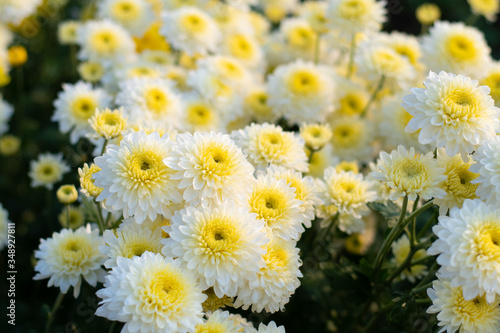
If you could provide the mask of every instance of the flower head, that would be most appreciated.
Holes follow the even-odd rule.
[[[63,160],[62,153],[56,154],[47,153],[43,154],[40,154],[37,159],[30,162],[30,170],[28,174],[31,179],[31,187],[43,186],[48,189],[52,189],[55,183],[62,180],[63,174],[68,172],[70,168]]]

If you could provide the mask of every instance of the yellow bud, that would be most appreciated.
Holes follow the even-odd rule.
[[[438,21],[441,16],[441,12],[438,6],[434,4],[429,3],[425,3],[423,4],[417,8],[416,13],[417,20],[423,25],[432,25],[437,19]]]
[[[17,153],[19,150],[21,143],[20,139],[15,136],[11,135],[6,135],[1,138],[0,139],[0,154],[6,156],[11,156]]]
[[[76,201],[78,197],[78,193],[74,185],[63,185],[57,190],[56,194],[58,199],[60,203],[65,204],[70,204]]]
[[[28,57],[26,49],[22,46],[20,45],[16,45],[18,46],[13,46],[8,49],[8,56],[10,64],[15,67],[23,65],[27,60]]]

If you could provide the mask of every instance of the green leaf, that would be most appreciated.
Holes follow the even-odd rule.
[[[371,202],[367,203],[367,206],[371,209],[378,212],[387,219],[396,218],[401,214],[401,209],[398,205],[391,201],[387,201],[385,205],[379,202]]]

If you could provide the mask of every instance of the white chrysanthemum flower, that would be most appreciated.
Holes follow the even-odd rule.
[[[95,164],[102,169],[94,174],[95,185],[104,189],[97,198],[97,202],[106,200],[106,205],[115,210],[123,209],[124,219],[133,215],[138,223],[142,223],[146,218],[155,219],[159,213],[167,217],[173,213],[169,210],[170,203],[177,203],[181,201],[181,197],[177,187],[177,182],[170,178],[174,171],[164,164],[163,160],[172,154],[173,143],[169,138],[161,137],[156,131],[148,135],[142,131],[128,134],[120,141],[120,146],[107,145],[105,155],[95,158]]]
[[[332,166],[326,169],[324,173],[324,182],[317,182],[320,197],[323,205],[328,206],[333,205],[337,207],[340,214],[347,214],[359,219],[370,211],[365,204],[376,199],[376,192],[371,189],[372,185],[370,181],[364,180],[362,174],[356,174],[350,171],[349,172],[341,171],[339,172]]]
[[[249,119],[248,123],[255,121],[258,123],[262,123],[266,122],[273,123],[277,121],[279,117],[268,104],[268,95],[266,87],[263,85],[256,85],[247,88],[243,104],[244,116]]]
[[[394,31],[388,34],[382,33],[377,34],[375,38],[379,38],[379,42],[389,47],[402,56],[407,58],[410,63],[417,71],[421,71],[424,66],[421,62],[422,54],[421,46],[418,39],[414,36],[405,34],[397,31]]]
[[[400,267],[406,260],[411,250],[410,242],[407,235],[405,234],[400,238],[392,243],[391,247],[394,257],[392,260],[396,267]],[[417,279],[423,278],[427,273],[427,266],[419,264],[420,265],[412,265],[401,272],[399,276],[401,280],[407,279],[410,283],[415,283]],[[411,260],[416,260],[424,258],[426,255],[425,249],[420,249],[414,253]]]
[[[307,228],[311,227],[311,222],[314,218],[314,206],[320,203],[321,201],[318,196],[319,194],[315,183],[311,176],[302,177],[302,173],[282,167],[272,166],[267,170],[268,175],[276,179],[282,179],[286,181],[289,186],[295,189],[295,198],[302,202],[300,206],[302,216],[301,221]]]
[[[459,154],[450,157],[443,148],[437,150],[437,160],[440,166],[445,169],[444,173],[448,178],[441,183],[440,186],[447,194],[442,198],[436,198],[433,202],[439,206],[439,211],[440,215],[446,215],[448,209],[455,207],[461,208],[465,199],[473,199],[477,198],[476,191],[478,184],[474,184],[476,178],[480,175],[469,170],[474,163],[470,155],[465,163]]]
[[[365,86],[361,84],[342,77],[336,77],[336,94],[338,101],[335,106],[335,113],[330,118],[334,121],[337,115],[348,116],[361,115],[368,102],[370,96],[369,92]]]
[[[300,59],[308,61],[314,61],[314,58],[322,59],[326,49],[324,40],[320,39],[319,46],[316,45],[318,37],[316,32],[306,19],[295,17],[291,17],[283,20],[280,25],[280,33],[283,39],[285,45],[285,49],[288,54],[287,56],[291,59]],[[318,54],[316,54],[316,47],[318,47]]]
[[[273,23],[278,23],[290,13],[294,12],[299,4],[299,0],[259,0],[259,6],[263,11],[267,18]]]
[[[427,152],[432,149],[427,145],[420,144],[418,140],[418,133],[409,133],[405,131],[408,122],[412,119],[412,115],[406,111],[404,107],[401,104],[401,98],[391,98],[382,104],[375,113],[379,116],[378,125],[378,134],[382,136],[384,145],[383,146],[386,151],[395,149],[398,145],[402,145],[406,147],[414,147],[419,152]]]
[[[302,201],[296,198],[295,188],[285,179],[280,179],[276,178],[272,175],[266,175],[262,174],[257,177],[257,182],[253,185],[252,190],[248,197],[248,208],[250,212],[257,214],[257,218],[265,222],[268,233],[280,238],[288,240],[298,240],[301,234],[304,230],[302,223],[304,223],[304,218],[302,214]]]
[[[461,22],[452,23],[439,21],[430,29],[430,33],[422,38],[423,61],[431,71],[437,72],[442,70],[467,76],[477,77],[482,75],[491,59],[490,56],[490,50],[481,31],[471,26],[467,26]]]
[[[9,223],[13,222],[9,220],[8,215],[8,211],[4,208],[2,204],[0,202],[0,251],[4,249],[7,245],[8,243],[9,227]]]
[[[97,286],[97,282],[103,282],[106,271],[101,267],[106,257],[98,251],[98,246],[104,242],[97,229],[91,231],[90,224],[85,227],[81,227],[75,231],[68,229],[64,229],[58,233],[54,232],[51,238],[46,239],[42,239],[38,250],[35,251],[35,256],[38,260],[34,270],[38,273],[34,276],[35,280],[50,278],[48,282],[48,287],[53,286],[60,287],[62,293],[66,293],[72,285],[74,289],[74,297],[77,298],[80,292],[80,288],[82,283],[82,278],[93,287]]]
[[[364,162],[372,160],[373,152],[374,133],[372,122],[364,118],[353,116],[344,116],[342,117],[332,117],[333,119],[330,124],[332,129],[332,136],[330,142],[332,146],[332,152],[334,155],[342,160],[356,160]]]
[[[130,34],[120,25],[108,20],[102,20],[100,21],[88,21],[82,25],[78,32],[78,42],[80,49],[78,56],[81,60],[96,62],[100,63],[106,67],[127,62],[135,57],[135,44]]]
[[[169,124],[175,127],[179,127],[179,119],[182,112],[182,107],[180,95],[174,92],[172,86],[172,81],[165,79],[160,79],[145,77],[140,78],[135,78],[127,80],[120,84],[120,91],[116,97],[116,103],[125,108],[128,112],[130,121],[145,120],[152,120],[166,125]]]
[[[438,148],[445,147],[448,154],[453,155],[460,153],[464,156],[476,150],[479,145],[496,137],[496,132],[500,125],[500,109],[495,107],[493,99],[489,95],[489,88],[485,86],[478,86],[478,81],[460,75],[450,74],[442,71],[438,74],[431,72],[424,82],[426,89],[411,88],[412,94],[403,97],[403,107],[413,116],[405,130],[411,133],[420,130],[418,138],[421,144],[433,144]]]
[[[199,94],[195,93],[184,94],[182,99],[183,111],[181,114],[181,127],[187,131],[192,133],[197,132],[222,131],[225,127],[221,114],[214,104]]]
[[[430,152],[425,155],[416,153],[413,147],[408,150],[404,147],[400,145],[397,149],[392,151],[390,155],[384,151],[380,152],[380,156],[375,169],[371,174],[371,177],[384,183],[389,187],[391,192],[390,199],[395,200],[399,197],[406,196],[413,201],[419,196],[426,201],[432,198],[443,198],[447,193],[439,187],[439,184],[446,179],[445,171],[433,157],[433,153]]]
[[[307,63],[299,60],[297,61],[277,68],[269,77],[267,85],[268,97],[267,104],[272,107],[277,114],[281,114],[288,119],[293,122],[299,123],[309,121],[324,121],[325,117],[333,110],[333,98],[334,84],[330,70],[325,67],[316,65],[312,63]]]
[[[4,24],[7,25],[11,24],[15,26],[20,24],[23,19],[34,13],[37,7],[42,4],[42,0],[26,0],[22,1],[16,0],[3,0],[0,4],[0,24]]]
[[[164,245],[162,252],[167,257],[179,258],[183,266],[194,272],[199,279],[199,284],[202,289],[212,287],[217,297],[230,296],[235,296],[246,277],[255,275],[264,264],[261,257],[265,252],[263,246],[269,241],[265,232],[263,222],[256,220],[255,214],[249,214],[247,210],[238,206],[227,204],[221,206],[207,209],[203,208],[197,209],[190,207],[177,213],[172,218],[172,225],[163,229],[171,236],[163,241]]]
[[[70,132],[70,142],[75,145],[79,139],[94,131],[88,121],[95,113],[96,109],[104,109],[110,106],[112,99],[103,89],[97,88],[93,89],[92,84],[80,81],[75,84],[63,84],[63,91],[59,92],[57,98],[54,102],[55,111],[50,120],[59,122],[59,129],[62,133],[66,133]]]
[[[30,163],[30,170],[28,174],[31,179],[31,186],[34,187],[43,186],[50,190],[52,189],[54,184],[62,180],[63,174],[67,173],[71,169],[63,159],[63,153],[54,154],[48,153],[38,155],[37,160],[32,160]]]
[[[470,332],[493,333],[498,332],[500,319],[500,309],[499,305],[500,301],[497,297],[490,305],[486,300],[484,296],[477,296],[476,298],[469,300],[464,299],[462,288],[458,286],[453,286],[447,279],[438,279],[432,282],[434,287],[427,289],[427,293],[433,304],[427,309],[427,313],[437,313],[438,325],[441,329],[437,333],[446,332],[452,333],[458,331],[463,333]]]
[[[271,321],[267,326],[262,323],[259,324],[258,331],[254,328],[249,326],[245,327],[244,333],[285,333],[285,327],[283,326],[277,326],[275,322]]]
[[[208,0],[161,0],[161,2],[162,8],[169,11],[181,8],[182,7],[190,6],[204,8],[207,4]]]
[[[341,33],[350,37],[357,32],[372,32],[379,31],[386,19],[385,1],[367,0],[330,0],[326,15],[329,20],[331,28],[337,30]]]
[[[480,84],[488,86],[490,89],[490,96],[494,99],[496,107],[500,107],[500,61],[494,61],[490,63],[484,76],[480,79]]]
[[[183,191],[183,198],[189,204],[195,206],[201,204],[204,208],[213,204],[219,205],[229,200],[233,200],[238,203],[243,204],[248,193],[255,179],[253,175],[254,168],[245,158],[239,147],[237,147],[229,135],[215,132],[205,133],[198,132],[193,135],[188,132],[177,136],[173,154],[164,160],[165,164],[176,172],[170,178],[180,180],[178,187]]]
[[[208,14],[214,19],[222,35],[225,36],[235,33],[239,33],[253,35],[254,31],[249,16],[249,10],[243,10],[232,5],[230,2],[240,2],[246,0],[229,0],[224,2],[220,2],[215,6],[206,6]]]
[[[202,323],[202,303],[206,297],[196,282],[196,278],[188,271],[180,267],[179,261],[164,257],[160,254],[154,254],[147,251],[142,256],[131,259],[123,258],[118,258],[117,264],[106,277],[103,289],[97,291],[96,295],[102,299],[96,311],[96,315],[115,321],[126,322],[121,332],[177,332],[181,333],[194,332],[196,325]]]
[[[449,216],[439,216],[439,224],[433,227],[433,232],[438,238],[427,251],[429,255],[439,255],[437,261],[441,266],[442,276],[451,280],[452,286],[461,286],[465,300],[470,300],[485,294],[487,302],[491,304],[500,293],[500,276],[498,272],[500,268],[500,223],[500,210],[498,206],[488,205],[478,199],[464,201],[462,208],[455,207],[450,210]]]
[[[264,54],[261,46],[254,36],[249,34],[236,33],[234,32],[222,38],[219,49],[221,54],[233,57],[238,60],[248,68],[260,71],[262,71],[264,63]]]
[[[202,323],[197,325],[195,329],[194,333],[220,332],[221,333],[237,333],[242,330],[242,326],[231,318],[231,314],[227,311],[215,310],[217,311],[212,312],[207,320]]]
[[[157,227],[154,231],[144,225],[145,223],[140,225],[133,221],[124,227],[120,226],[120,230],[105,230],[103,236],[106,245],[99,246],[99,250],[108,258],[104,264],[105,267],[109,269],[115,267],[118,257],[131,258],[142,255],[144,252],[148,251],[154,253],[160,253],[163,246],[161,242],[162,238],[162,230]]]
[[[2,135],[7,132],[9,128],[8,123],[11,117],[14,112],[14,108],[9,103],[4,100],[2,95],[0,93],[0,135]]]
[[[65,45],[76,44],[78,40],[78,31],[80,28],[82,23],[79,21],[73,20],[64,21],[59,23],[57,32],[59,43]]]
[[[264,308],[265,311],[273,313],[284,309],[284,305],[288,302],[291,296],[300,285],[299,278],[303,276],[299,269],[302,263],[298,254],[300,250],[295,246],[295,242],[286,241],[279,238],[274,238],[266,247],[267,253],[263,256],[266,266],[260,269],[257,275],[248,276],[244,286],[240,288],[234,306],[238,307],[242,306],[244,310],[250,308],[255,312],[261,312]]]
[[[307,156],[304,150],[304,140],[299,136],[291,132],[284,131],[281,127],[265,123],[263,124],[252,124],[241,130],[232,132],[231,136],[239,147],[241,147],[244,154],[247,155],[247,159],[259,170],[264,170],[271,165],[281,166],[303,172],[308,172]]]
[[[210,52],[215,52],[221,36],[220,30],[214,20],[203,11],[195,7],[184,7],[171,11],[167,11],[163,13],[162,18],[163,25],[160,29],[161,34],[165,36],[169,42],[175,48],[185,52],[190,55],[200,54],[204,55]]]
[[[474,154],[473,158],[477,162],[470,167],[470,171],[480,174],[479,177],[472,181],[473,184],[478,184],[476,195],[486,202],[492,204],[498,204],[500,201],[500,157],[499,153],[500,149],[500,140],[498,136],[493,140],[484,142]]]
[[[481,15],[485,17],[488,21],[493,22],[496,20],[497,15],[500,10],[500,4],[498,0],[467,0],[467,1],[471,8],[472,12],[476,15]]]
[[[307,2],[302,2],[300,6],[296,11],[298,17],[305,19],[309,23],[316,33],[323,34],[327,33],[329,30],[327,13],[328,1],[309,1]]]
[[[389,46],[383,44],[376,39],[369,39],[359,44],[357,51],[354,58],[354,62],[357,67],[357,74],[375,82],[384,78],[384,84],[393,89],[405,89],[416,77],[416,73],[414,68],[407,57],[397,52]]]
[[[146,0],[106,0],[98,3],[97,6],[97,17],[104,19],[110,19],[126,28],[133,36],[139,37],[143,36],[146,31],[154,20],[155,16],[154,10],[151,2]]]

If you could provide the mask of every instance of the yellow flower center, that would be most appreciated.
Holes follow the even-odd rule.
[[[407,157],[395,161],[391,173],[391,178],[394,182],[397,187],[403,191],[410,191],[422,189],[422,187],[426,182],[429,177],[429,171],[424,163],[418,159],[409,157]]]
[[[93,96],[87,95],[83,95],[75,98],[72,102],[70,107],[74,117],[81,121],[86,121],[93,115],[95,111],[98,106],[97,102]]]
[[[459,62],[461,61],[465,61],[473,59],[477,56],[477,50],[475,46],[474,41],[465,36],[461,35],[457,35],[450,37],[446,43],[446,47],[449,54],[454,60]]]
[[[458,122],[462,122],[466,121],[470,118],[475,117],[478,111],[480,102],[476,97],[473,92],[467,89],[461,88],[456,88],[447,93],[442,100],[443,118],[446,124],[456,125]]]
[[[233,222],[225,218],[211,218],[206,220],[199,229],[199,238],[198,236],[200,250],[206,255],[217,260],[222,259],[226,256],[231,256],[238,248],[239,241],[241,237],[238,229]]]
[[[254,45],[250,42],[246,36],[242,35],[233,35],[228,38],[228,42],[229,50],[230,54],[237,58],[246,59],[252,59],[255,54],[255,50]]]
[[[234,79],[238,79],[242,77],[243,77],[244,72],[242,68],[236,63],[232,61],[224,59],[218,61],[217,65],[221,72],[221,75],[226,78]]]
[[[408,45],[395,45],[394,50],[400,55],[406,57],[409,61],[413,65],[417,64],[418,58],[418,51],[412,48]]]
[[[352,124],[344,123],[333,128],[332,142],[335,147],[339,147],[346,148],[351,147],[356,145],[361,134],[361,130],[358,125],[354,123]]]
[[[274,270],[286,268],[288,266],[290,258],[287,250],[281,247],[277,244],[272,244],[267,247],[267,252],[264,256],[264,259],[268,267]]]
[[[135,2],[127,0],[122,0],[115,3],[111,9],[112,17],[120,22],[128,23],[127,21],[135,20],[139,17],[141,13],[141,9]]]
[[[288,34],[288,41],[292,47],[306,49],[310,49],[314,47],[316,38],[316,34],[312,28],[307,26],[300,26],[291,30]]]
[[[365,2],[361,0],[346,0],[341,3],[339,9],[340,15],[346,19],[353,20],[357,20],[365,16],[368,12],[368,8]]]
[[[132,153],[125,166],[127,173],[131,180],[131,184],[127,186],[136,187],[144,187],[148,188],[167,177],[168,168],[163,162],[162,157],[153,150],[148,150],[144,151],[139,151]]]
[[[141,299],[144,303],[144,307],[151,311],[165,313],[172,313],[180,310],[185,300],[187,289],[183,276],[173,270],[172,268],[168,267],[157,271],[150,279],[145,287],[141,292]]]
[[[474,239],[477,250],[478,260],[482,259],[483,260],[498,262],[500,261],[500,224],[495,221],[489,223],[485,223],[475,235]]]
[[[355,174],[359,173],[359,168],[357,162],[354,161],[352,162],[343,161],[341,162],[335,166],[336,171],[338,172],[343,171],[348,172],[352,172]]]
[[[306,70],[299,70],[292,74],[288,81],[288,85],[290,90],[295,94],[304,95],[315,94],[320,90],[321,86],[316,74]]]
[[[264,188],[254,190],[249,199],[249,208],[250,212],[256,213],[259,219],[264,220],[269,228],[273,228],[277,220],[281,218],[285,212],[287,207],[286,202],[285,195],[280,189]]]
[[[214,111],[210,109],[207,105],[200,103],[190,105],[187,109],[187,122],[192,125],[197,126],[205,126],[213,123],[214,119]]]
[[[340,101],[340,107],[339,111],[341,114],[350,115],[360,114],[363,110],[366,103],[366,98],[362,94],[356,93],[349,93],[344,96]]]
[[[269,158],[277,158],[281,156],[286,149],[288,142],[284,142],[288,139],[285,136],[278,132],[272,131],[266,131],[259,136],[258,141],[258,148],[261,154]]]
[[[157,115],[159,115],[167,111],[168,107],[170,106],[170,102],[169,98],[165,92],[160,88],[154,87],[149,89],[145,92],[144,97],[146,101],[147,108]]]
[[[77,267],[82,265],[90,256],[92,252],[92,247],[86,238],[76,235],[72,235],[62,242],[60,249],[60,254],[62,259],[64,263],[72,267]]]
[[[252,93],[246,97],[245,102],[246,106],[255,114],[262,116],[266,116],[272,114],[272,108],[267,105],[267,101],[268,97],[267,93],[264,91],[260,91],[258,92]]]
[[[457,197],[464,199],[472,199],[476,198],[476,194],[475,194],[478,184],[472,184],[471,181],[477,178],[479,175],[468,170],[470,166],[470,163],[465,163],[453,168],[446,173],[447,179],[443,183],[443,188],[447,193],[452,194]]]
[[[227,332],[225,328],[221,323],[213,322],[208,322],[201,324],[197,325],[195,329],[195,333],[223,333]]]
[[[59,175],[60,171],[59,164],[58,166],[57,162],[53,162],[47,161],[48,162],[44,162],[40,163],[35,171],[36,178],[43,182],[50,183],[52,183],[56,181]]]
[[[98,54],[102,55],[106,55],[111,53],[116,50],[119,44],[119,41],[116,36],[112,31],[102,31],[95,33],[92,37],[92,47]]]
[[[195,13],[191,13],[191,14],[186,15],[182,18],[181,23],[182,27],[190,33],[197,33],[201,32],[206,29],[207,23],[203,17]]]
[[[143,239],[139,239],[137,240],[127,241],[126,246],[123,251],[122,256],[126,257],[127,258],[132,258],[135,256],[141,256],[144,252],[149,251],[155,253],[159,253],[159,249],[156,248],[150,244],[150,240]]]
[[[497,103],[500,102],[500,72],[496,72],[491,74],[484,79],[483,78],[482,84],[487,85],[491,90],[491,95]]]
[[[134,67],[127,70],[127,76],[128,78],[139,77],[148,77],[157,78],[160,76],[158,72],[154,68],[142,66],[138,66],[140,67]]]
[[[221,178],[231,176],[234,172],[237,166],[237,161],[233,157],[231,153],[228,148],[223,145],[212,142],[209,142],[201,151],[202,156],[201,156],[199,161],[200,165],[199,165],[202,171],[204,179],[213,178],[220,181]]]
[[[488,304],[486,300],[485,296],[477,297],[473,299],[468,301],[464,299],[462,290],[459,286],[458,288],[453,288],[453,306],[452,310],[459,319],[461,321],[468,323],[472,323],[476,321],[480,322],[483,319],[488,319],[496,309],[497,303]]]
[[[403,64],[402,58],[395,52],[390,49],[383,48],[379,48],[374,51],[373,55],[373,59],[376,66],[382,73],[386,74],[390,74],[397,73],[401,68]]]

